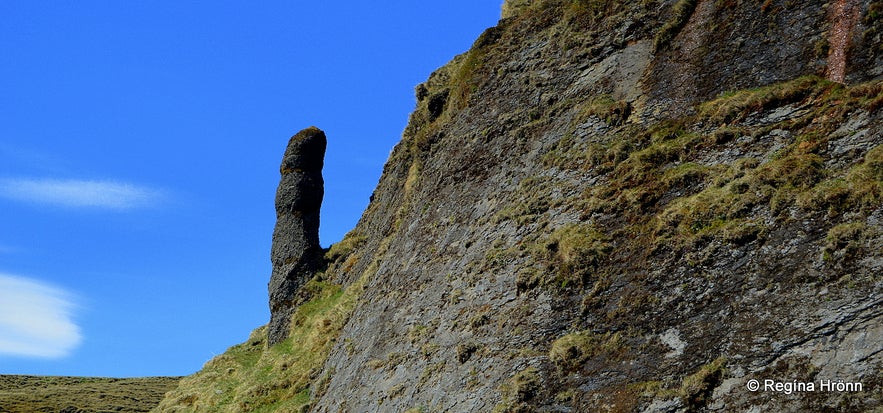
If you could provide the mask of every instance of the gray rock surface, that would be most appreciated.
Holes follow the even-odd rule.
[[[287,338],[291,314],[296,304],[296,292],[321,267],[322,251],[319,241],[320,208],[324,194],[322,171],[327,141],[324,132],[313,126],[299,132],[290,139],[280,167],[281,178],[275,198],[277,221],[274,229],[271,250],[272,272],[269,284],[269,303],[271,314],[268,335],[268,344],[273,345]]]
[[[500,24],[481,35],[470,51],[453,59],[417,88],[417,105],[357,226],[337,245],[317,283],[340,288],[351,301],[340,329],[329,319],[322,366],[309,369],[310,386],[290,389],[289,381],[254,386],[254,393],[273,395],[276,387],[301,394],[300,411],[335,412],[847,412],[879,411],[883,406],[883,355],[881,302],[883,288],[883,83],[878,79],[881,56],[873,10],[881,10],[882,2],[859,1],[864,18],[855,29],[844,85],[825,80],[830,1],[699,1],[685,9],[690,0],[611,2],[556,0],[509,0]],[[862,382],[865,391],[829,392],[751,391],[751,380],[787,382]],[[304,278],[287,279],[289,288],[272,290],[288,310],[298,302],[291,292]],[[206,372],[203,392],[211,392],[215,376],[227,380],[226,369]],[[668,31],[679,10],[689,10],[678,33]],[[258,371],[286,375],[288,363]]]
[[[701,190],[713,191],[714,171],[704,183],[687,180],[660,191],[642,189],[655,166],[636,173],[612,165],[628,165],[679,137],[650,134],[658,119],[686,121],[684,136],[727,136],[714,145],[661,161],[661,177],[693,164],[718,172],[743,163],[761,170],[814,129],[817,122],[838,116],[816,152],[834,183],[883,140],[881,116],[858,109],[843,113],[814,106],[818,100],[796,96],[750,108],[738,121],[696,123],[696,105],[731,91],[754,88],[813,74],[824,75],[825,60],[813,51],[830,26],[822,2],[771,2],[768,11],[756,2],[702,2],[667,49],[651,51],[654,32],[667,20],[674,2],[665,0],[642,12],[636,2],[618,8],[621,14],[594,22],[560,14],[562,8],[524,8],[481,36],[471,51],[434,73],[418,90],[418,104],[401,142],[393,151],[370,205],[355,231],[368,240],[351,254],[353,265],[332,264],[326,275],[346,284],[367,273],[371,280],[324,367],[333,376],[310,411],[329,412],[440,411],[458,412],[711,411],[863,411],[881,406],[880,392],[790,394],[746,391],[747,380],[852,380],[872,387],[880,383],[883,347],[878,338],[880,280],[875,265],[880,259],[880,205],[867,207],[874,212],[827,212],[776,205],[775,197],[749,209],[745,225],[732,227],[748,235],[702,235],[679,247],[674,239],[654,247],[641,239],[653,238],[666,214]],[[584,286],[519,288],[520,276],[536,272],[545,277],[557,270],[531,249],[567,225],[591,225],[612,238],[612,254],[586,278]],[[564,370],[548,356],[556,340],[577,331],[626,336],[617,355],[595,354],[573,371]],[[854,222],[866,226],[859,259],[847,262],[822,257],[827,233],[837,224]],[[479,59],[466,100],[449,84],[472,59]],[[634,174],[608,195],[615,206],[592,208],[597,189],[622,180],[624,172]],[[452,87],[443,114],[433,113],[424,98]],[[850,65],[847,79],[854,83],[873,79],[872,66]],[[519,389],[519,374],[535,369],[540,390]],[[622,148],[622,156],[608,149],[603,158],[591,158],[597,148]],[[715,360],[726,360],[726,369],[714,370]],[[650,220],[646,227],[628,223]]]

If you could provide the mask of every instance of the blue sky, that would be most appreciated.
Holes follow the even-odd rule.
[[[270,274],[269,253],[279,163],[289,136],[311,124],[324,129],[329,139],[325,170],[326,194],[322,212],[321,243],[326,246],[340,239],[358,220],[414,105],[413,88],[456,54],[464,52],[484,29],[497,23],[501,0],[457,0],[440,2],[392,1],[385,2],[225,1],[172,2],[94,1],[0,2],[0,288],[0,374],[131,376],[188,374],[268,320],[266,285]]]

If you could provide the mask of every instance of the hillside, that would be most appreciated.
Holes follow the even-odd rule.
[[[417,105],[361,220],[343,240],[326,251],[320,270],[288,297],[289,338],[269,347],[266,326],[256,329],[249,340],[208,362],[202,371],[181,381],[155,412],[311,411],[316,412],[493,412],[879,411],[883,409],[883,152],[882,1],[694,0],[622,2],[598,0],[508,1],[503,5],[503,20],[416,89]],[[752,392],[752,379],[763,386]]]
[[[175,377],[153,377],[122,379],[100,378],[63,377],[0,375],[0,413],[33,413],[37,412],[56,413],[125,412],[147,412],[158,404],[165,393],[176,386],[179,378]]]

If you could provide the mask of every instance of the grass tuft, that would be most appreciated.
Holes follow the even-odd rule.
[[[503,401],[493,408],[493,413],[512,413],[530,411],[527,403],[535,398],[541,389],[541,380],[539,376],[539,371],[533,367],[528,367],[514,375],[502,385],[500,389],[503,395]]]
[[[546,270],[526,269],[519,273],[516,282],[520,291],[525,291],[540,285],[562,288],[574,287],[581,288],[588,283],[589,278],[602,264],[612,249],[611,241],[606,235],[591,226],[583,224],[570,224],[556,230],[547,238],[538,241],[532,248],[532,253],[536,262],[545,263]]]
[[[698,110],[700,117],[712,124],[728,123],[742,120],[751,113],[801,101],[809,97],[818,96],[827,91],[840,90],[842,86],[813,75],[809,75],[785,82],[758,88],[723,94],[720,98],[699,105]]]
[[[599,357],[615,358],[620,356],[626,348],[624,341],[620,333],[609,333],[598,334],[587,330],[563,336],[553,342],[549,351],[549,359],[564,372],[574,372],[579,370],[585,362],[592,358]]]
[[[727,360],[725,357],[720,357],[703,366],[695,373],[686,377],[680,386],[679,393],[691,411],[696,411],[706,405],[711,396],[713,391],[720,383],[723,377]]]
[[[668,21],[664,24],[654,39],[654,51],[658,52],[668,47],[671,42],[688,22],[694,11],[698,2],[695,0],[678,0],[673,7],[671,16]]]

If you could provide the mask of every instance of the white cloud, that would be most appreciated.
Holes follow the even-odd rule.
[[[155,204],[163,198],[163,193],[158,190],[131,184],[109,181],[42,179],[0,179],[0,196],[11,199],[30,202],[75,207],[113,209],[120,210],[150,206]]]
[[[75,307],[71,294],[59,288],[31,279],[0,273],[0,356],[17,356],[47,358],[59,358],[67,356],[82,340],[80,329],[71,318]]]

